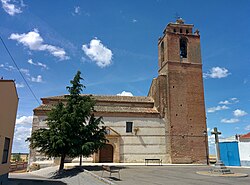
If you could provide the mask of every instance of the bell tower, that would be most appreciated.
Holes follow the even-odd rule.
[[[199,32],[197,29],[193,34],[193,29],[194,25],[190,24],[184,24],[184,21],[181,19],[176,19],[178,20],[174,23],[169,23],[165,29],[163,33],[163,36],[159,38],[158,43],[158,54],[159,68],[159,72],[162,70],[167,62],[190,63],[197,64],[201,64],[200,40],[200,38]]]
[[[208,154],[207,143],[206,129],[206,121],[203,84],[201,55],[200,46],[200,37],[198,29],[194,33],[193,30],[194,25],[185,23],[181,18],[174,23],[169,23],[163,32],[163,36],[158,39],[158,62],[159,68],[158,73],[158,77],[153,80],[149,93],[155,100],[155,105],[166,125],[166,145],[167,153],[166,158],[169,163],[206,163]]]

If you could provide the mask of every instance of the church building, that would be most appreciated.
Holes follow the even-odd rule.
[[[177,19],[176,23],[169,23],[163,31],[163,36],[158,39],[158,77],[153,79],[147,96],[142,97],[132,96],[112,96],[92,95],[96,102],[95,109],[95,116],[102,116],[104,123],[107,128],[107,139],[110,141],[98,152],[93,155],[93,162],[108,162],[135,163],[143,162],[147,159],[160,159],[164,163],[207,163],[208,151],[206,129],[207,131],[204,99],[204,95],[199,30],[193,31],[194,24],[185,24],[182,19]],[[37,129],[46,127],[45,121],[47,112],[57,103],[64,100],[64,95],[42,98],[42,104],[38,107],[34,109],[32,131]],[[30,162],[40,161],[44,156],[31,149],[30,154]]]

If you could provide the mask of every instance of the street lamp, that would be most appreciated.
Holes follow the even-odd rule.
[[[209,161],[208,148],[207,136],[207,132],[206,129],[203,133],[205,139],[205,143],[206,157],[207,165],[209,165]]]

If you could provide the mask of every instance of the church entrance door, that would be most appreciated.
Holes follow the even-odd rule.
[[[99,162],[113,162],[113,146],[109,144],[105,144],[103,148],[100,150],[99,157]]]

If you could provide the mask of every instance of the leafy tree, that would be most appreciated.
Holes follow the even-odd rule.
[[[62,170],[64,167],[64,161],[66,156],[72,157],[83,156],[88,156],[99,150],[107,141],[105,137],[105,133],[106,128],[103,126],[101,127],[98,125],[103,124],[102,117],[95,118],[94,113],[94,108],[95,102],[90,95],[81,95],[82,89],[86,87],[79,82],[82,80],[80,71],[78,71],[73,80],[70,81],[72,86],[68,86],[67,89],[70,94],[65,96],[66,100],[66,103],[60,102],[49,112],[46,124],[47,124],[48,128],[39,129],[33,132],[29,139],[31,148],[38,148],[38,151],[44,154],[49,157],[61,157],[60,165],[59,170]]]
[[[21,161],[21,157],[20,153],[16,153],[18,154],[14,154],[12,160],[16,162],[20,162]]]

